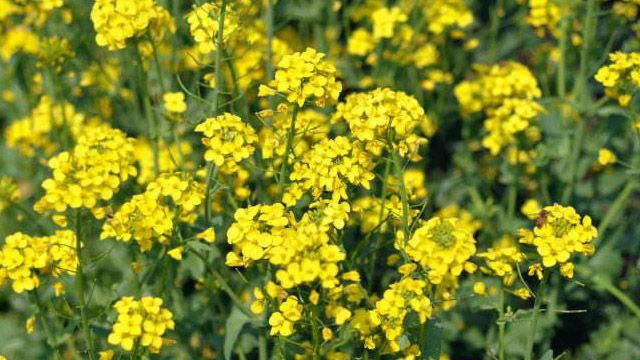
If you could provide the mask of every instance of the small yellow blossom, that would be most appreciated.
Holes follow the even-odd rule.
[[[603,148],[599,150],[598,161],[599,164],[604,166],[615,163],[617,159],[615,154],[611,151],[609,149]]]

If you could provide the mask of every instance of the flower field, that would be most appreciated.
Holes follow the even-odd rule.
[[[565,360],[640,360],[640,98],[640,0],[0,0],[0,360],[281,360]]]

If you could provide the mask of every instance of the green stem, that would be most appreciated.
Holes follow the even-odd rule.
[[[320,347],[321,343],[320,336],[320,327],[318,321],[318,305],[313,305],[311,315],[312,338],[313,344],[313,360],[321,360]]]
[[[274,26],[273,0],[267,0],[266,3],[265,19],[266,27],[266,61],[267,81],[273,80],[275,71],[273,57],[273,48]],[[275,105],[273,97],[270,97],[269,100],[270,108],[273,109]]]
[[[56,359],[61,360],[63,359],[59,352],[55,338],[51,330],[51,327],[48,321],[46,314],[46,310],[41,301],[37,288],[29,292],[29,295],[33,303],[36,305],[40,319],[43,328],[47,339],[47,343],[53,348]]]
[[[502,283],[499,294],[499,305],[498,309],[499,313],[498,324],[498,352],[499,360],[505,360],[505,325],[506,325],[504,316],[505,296],[504,286]]]
[[[267,338],[265,334],[265,330],[260,330],[260,333],[258,341],[259,353],[259,360],[266,360],[268,359],[268,355]]]
[[[567,43],[569,19],[566,15],[561,21],[560,53],[560,61],[558,66],[557,83],[557,88],[558,96],[560,100],[561,104],[560,115],[561,119],[564,119],[564,106],[566,103],[566,63]],[[564,0],[561,6],[564,8],[566,5],[566,0]]]
[[[504,11],[505,0],[498,0],[494,9],[491,15],[490,40],[490,58],[489,62],[492,63],[496,61],[498,57],[497,53],[498,35],[500,27],[501,19],[502,18],[499,13],[500,11]]]
[[[214,91],[213,108],[213,112],[215,116],[219,115],[219,96],[221,92],[220,90],[222,86],[224,80],[223,79],[222,67],[224,62],[223,55],[223,37],[227,3],[228,0],[222,0],[219,19],[219,26],[216,39],[215,67],[215,76],[216,82]]]
[[[211,213],[211,203],[210,194],[211,186],[213,179],[217,177],[217,170],[213,162],[209,162],[207,165],[207,173],[205,183],[205,222],[208,227],[210,225]]]
[[[159,138],[157,128],[158,125],[156,117],[151,105],[148,94],[147,78],[143,68],[143,61],[136,43],[133,47],[138,64],[137,65],[137,81],[141,87],[139,95],[142,99],[145,115],[149,129],[149,135],[152,146],[154,170],[154,174],[157,178],[159,174]]]
[[[381,208],[379,213],[378,224],[382,223],[384,218],[384,214],[386,198],[387,188],[387,178],[389,177],[391,169],[391,161],[386,161],[384,173],[382,180],[381,199]],[[369,268],[369,282],[367,285],[369,294],[372,290],[374,282],[374,277],[376,268],[375,267],[377,260],[378,251],[380,239],[380,232],[378,232],[378,235],[375,240],[373,246],[374,247],[371,262]]]
[[[515,213],[515,209],[517,197],[517,176],[509,186],[508,191],[508,199],[507,220],[508,226],[511,228],[514,224]]]
[[[585,131],[585,120],[581,117],[580,117],[577,124],[577,128],[575,132],[571,156],[569,166],[569,174],[568,185],[566,186],[562,195],[562,202],[564,205],[568,204],[572,197],[577,176],[577,164],[579,157]]]
[[[286,141],[285,148],[285,153],[283,154],[282,161],[279,178],[279,187],[278,192],[281,199],[284,191],[284,187],[286,180],[287,176],[288,164],[289,156],[292,150],[295,133],[295,128],[297,117],[299,112],[300,106],[296,103],[294,106],[291,120],[290,127]]]
[[[585,90],[585,85],[589,75],[587,73],[590,47],[592,43],[597,25],[597,16],[595,16],[597,9],[598,1],[594,0],[588,0],[586,13],[584,22],[585,26],[583,32],[583,46],[580,55],[579,71],[573,91],[575,96],[578,96],[578,99],[581,105],[586,105],[587,100]]]
[[[397,149],[394,149],[392,153],[395,172],[398,182],[399,182],[403,213],[402,220],[404,239],[404,243],[408,242],[409,238],[409,205],[404,179],[402,159]]]
[[[534,306],[532,312],[531,323],[528,336],[527,343],[527,348],[525,360],[532,360],[533,354],[533,350],[535,339],[536,329],[540,311],[543,299],[543,295],[545,288],[546,282],[549,275],[546,275],[541,282],[539,286],[536,294]]]
[[[627,183],[623,189],[616,198],[600,224],[598,228],[598,238],[596,241],[596,245],[602,239],[603,235],[608,228],[612,220],[622,211],[628,200],[630,196],[637,188],[640,183],[636,180],[632,180]]]
[[[83,331],[87,348],[89,359],[93,360],[94,358],[95,350],[89,325],[89,321],[86,307],[87,307],[85,300],[85,283],[86,281],[84,271],[84,263],[82,255],[83,236],[82,235],[81,209],[76,209],[76,252],[78,260],[76,275],[76,289],[80,311],[82,331]]]
[[[617,299],[624,305],[640,320],[640,307],[627,295],[622,291],[615,286],[609,281],[599,275],[595,275],[591,278],[595,285],[602,287],[604,289]]]

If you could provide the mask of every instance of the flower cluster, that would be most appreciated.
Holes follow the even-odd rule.
[[[38,273],[49,273],[56,277],[64,273],[75,274],[78,261],[76,254],[76,237],[74,232],[67,230],[55,231],[54,235],[42,237],[34,237],[18,232],[6,237],[4,244],[0,252],[0,285],[4,284],[7,279],[12,281],[12,288],[17,294],[27,290],[32,290],[39,287],[40,282]]]
[[[275,79],[269,82],[268,86],[260,85],[259,96],[270,96],[279,93],[285,96],[287,101],[301,106],[308,101],[312,101],[319,106],[327,106],[336,102],[342,90],[342,83],[336,79],[336,67],[324,60],[325,54],[308,47],[304,52],[298,52],[285,56],[277,63]]]
[[[513,284],[517,277],[516,267],[525,259],[525,255],[520,250],[517,244],[511,238],[507,236],[496,243],[485,251],[477,254],[478,257],[485,260],[487,266],[481,266],[480,269],[483,273],[494,275],[500,277],[505,285],[510,286]]]
[[[189,25],[190,32],[194,39],[201,53],[206,54],[216,51],[217,47],[217,37],[220,26],[220,16],[221,10],[218,4],[212,3],[205,3],[201,5],[194,5],[193,10],[188,14],[187,21]],[[235,14],[235,12],[226,10],[224,21],[224,28],[222,36],[223,44],[229,41],[231,37],[237,35],[240,28],[239,18]]]
[[[474,113],[484,109],[487,116],[484,125],[487,132],[481,144],[490,151],[492,155],[497,155],[504,148],[510,146],[518,147],[518,134],[524,134],[527,139],[532,142],[539,140],[540,133],[535,123],[535,119],[544,109],[533,99],[541,97],[541,91],[533,74],[524,65],[512,61],[501,64],[490,66],[476,65],[475,69],[478,74],[476,79],[460,83],[455,89],[455,94],[464,114]]]
[[[385,38],[392,38],[394,35],[394,28],[399,24],[401,24],[407,21],[407,15],[403,13],[399,7],[387,8],[382,7],[371,14],[373,25],[373,35],[374,39],[379,40]]]
[[[635,52],[629,53],[616,52],[609,54],[611,64],[601,67],[595,75],[595,79],[605,87],[607,95],[617,99],[622,106],[628,106],[632,98],[632,94],[636,92],[637,88],[640,87],[640,53]]]
[[[305,214],[300,222],[295,224],[296,232],[295,236],[284,237],[282,243],[273,247],[269,255],[269,262],[281,268],[276,273],[276,278],[283,288],[288,289],[305,283],[309,284],[319,279],[323,288],[334,288],[339,284],[338,275],[338,263],[345,259],[346,255],[340,247],[331,243],[329,233],[329,223],[338,228],[343,228],[349,209],[348,203],[340,203],[330,202],[319,205],[325,209],[320,208],[313,212]]]
[[[227,240],[229,244],[233,246],[233,251],[227,253],[226,264],[229,266],[248,266],[254,261],[269,258],[273,247],[280,245],[284,242],[284,238],[290,236],[294,236],[293,230],[287,226],[291,223],[291,217],[282,204],[277,203],[272,205],[257,205],[239,209],[235,211],[234,218],[235,222],[230,226],[227,232]]]
[[[538,254],[541,258],[543,267],[550,268],[560,264],[561,274],[566,277],[573,277],[574,264],[570,261],[572,254],[577,253],[589,256],[594,253],[595,247],[591,242],[597,235],[597,230],[592,224],[591,219],[588,215],[581,217],[574,208],[555,204],[543,208],[538,214],[534,230],[519,229],[520,242],[535,246]]]
[[[52,210],[62,212],[69,208],[76,209],[82,207],[90,209],[95,208],[100,200],[110,200],[118,190],[121,184],[131,176],[135,176],[138,172],[133,165],[134,139],[129,138],[121,131],[104,125],[92,129],[78,139],[77,143],[71,152],[63,152],[49,160],[48,165],[53,170],[53,177],[45,180],[42,185],[46,193],[34,206],[37,212]]]
[[[174,220],[177,216],[183,221],[192,223],[197,215],[197,208],[204,200],[204,190],[202,185],[193,179],[189,173],[176,172],[162,174],[148,185],[144,193],[135,195],[116,212],[113,217],[104,223],[100,239],[114,238],[119,241],[125,241],[135,240],[139,245],[142,251],[146,251],[152,248],[154,239],[163,244],[167,243],[170,238],[174,228]],[[171,199],[173,206],[172,208],[165,199]]]
[[[405,277],[399,281],[390,285],[388,289],[384,292],[382,299],[376,302],[375,309],[369,312],[371,323],[375,326],[380,326],[383,331],[392,351],[396,352],[400,350],[399,339],[403,333],[405,316],[412,311],[418,315],[420,323],[424,323],[431,317],[432,311],[431,300],[425,295],[427,283],[422,280],[417,280],[410,277]]]
[[[113,345],[119,345],[127,351],[132,351],[136,343],[140,346],[147,347],[151,353],[159,353],[165,339],[162,337],[168,329],[174,329],[175,325],[173,318],[173,314],[167,309],[162,307],[163,301],[159,298],[146,296],[138,300],[132,297],[124,297],[117,301],[113,306],[116,310],[118,314],[117,319],[108,338],[108,342]]]
[[[38,105],[34,108],[28,117],[12,123],[6,130],[5,137],[7,144],[10,148],[16,148],[23,156],[33,157],[39,149],[46,154],[51,154],[58,150],[61,144],[57,143],[51,138],[54,133],[62,133],[73,138],[77,138],[80,134],[82,130],[85,118],[82,114],[77,112],[74,106],[70,103],[56,104],[47,96],[42,96],[39,101]]]
[[[375,177],[372,171],[374,166],[371,154],[364,150],[361,142],[352,142],[346,137],[340,136],[333,139],[326,139],[317,144],[309,151],[303,154],[302,158],[294,164],[294,168],[290,175],[293,184],[287,189],[284,202],[288,205],[293,205],[305,192],[310,191],[314,198],[320,197],[325,191],[330,192],[333,200],[347,199],[347,184],[365,187],[368,190],[370,181]]]
[[[301,320],[303,307],[295,296],[288,296],[285,301],[281,303],[278,309],[279,311],[273,313],[269,318],[269,324],[271,327],[270,334],[272,335],[291,336],[294,332],[294,327],[295,323]]]
[[[153,0],[96,0],[91,11],[91,17],[96,33],[96,42],[99,46],[106,47],[110,50],[125,49],[127,40],[142,36],[152,23],[159,15],[161,7]]]
[[[474,255],[476,251],[475,240],[467,228],[458,225],[459,220],[455,218],[444,218],[434,217],[428,221],[414,232],[405,244],[400,232],[396,246],[401,249],[414,261],[420,264],[427,270],[429,281],[434,284],[439,284],[448,273],[458,277],[464,270],[473,270],[473,265],[468,262],[469,258]]]
[[[548,32],[555,37],[559,39],[561,30],[560,26],[560,22],[562,15],[562,10],[558,1],[556,0],[529,0],[529,12],[527,20],[530,25],[534,27],[537,36],[543,37]]]
[[[426,139],[417,137],[413,132],[418,125],[429,130],[426,136],[431,136],[435,131],[435,127],[418,102],[415,98],[402,92],[397,92],[384,87],[365,93],[356,93],[348,96],[344,103],[338,104],[333,120],[337,121],[342,120],[346,121],[351,131],[356,138],[366,143],[368,147],[383,147],[386,143],[398,148],[402,156],[409,154],[413,157],[417,157],[418,146],[426,143]]]
[[[40,40],[38,52],[38,66],[41,67],[46,66],[51,68],[57,72],[61,72],[64,61],[68,58],[72,58],[74,54],[70,43],[67,39],[54,36],[46,38]]]
[[[430,32],[435,35],[439,35],[452,28],[465,28],[471,25],[474,19],[473,13],[466,5],[464,0],[421,0],[421,7],[427,22],[427,26]]]
[[[255,131],[252,127],[245,123],[237,116],[227,113],[214,118],[208,118],[196,127],[195,131],[203,133],[202,143],[206,146],[206,151],[204,155],[205,160],[213,163],[220,168],[221,173],[232,174],[237,170],[239,162],[250,157],[255,150],[254,146],[258,141],[258,137]]]

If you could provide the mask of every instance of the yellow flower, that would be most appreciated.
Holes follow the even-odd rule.
[[[32,316],[28,318],[26,322],[26,328],[27,334],[32,334],[34,330],[35,318],[36,317]]]
[[[275,79],[269,82],[268,86],[261,86],[259,90],[259,96],[269,96],[278,93],[283,94],[289,103],[295,103],[301,106],[308,101],[312,101],[319,106],[326,106],[336,103],[342,89],[342,84],[336,78],[336,67],[324,60],[325,54],[318,52],[314,49],[308,48],[303,52],[297,52],[293,54],[284,56],[276,65]]]
[[[485,285],[483,282],[479,281],[480,282],[475,282],[473,285],[473,292],[478,295],[485,296],[486,294],[486,290]]]
[[[98,353],[100,357],[99,356],[99,360],[112,360],[114,356],[114,351],[112,350],[108,350],[104,351],[101,351]]]
[[[384,292],[383,298],[377,301],[374,309],[369,312],[369,316],[371,323],[375,326],[379,326],[384,332],[385,336],[388,341],[392,351],[396,352],[400,350],[399,343],[399,339],[403,333],[404,327],[404,320],[410,311],[415,312],[418,316],[420,323],[425,323],[432,313],[432,305],[430,300],[425,293],[426,282],[422,280],[416,280],[409,277],[405,277],[399,281],[390,285],[388,289]],[[361,333],[365,332],[357,327],[356,327]]]
[[[615,154],[609,150],[605,148],[603,148],[599,150],[598,160],[599,164],[604,166],[615,163],[617,159]]]
[[[253,128],[245,123],[237,116],[227,113],[214,118],[208,118],[196,127],[194,131],[203,133],[202,143],[206,146],[206,151],[204,155],[205,160],[209,162],[213,162],[216,166],[220,167],[220,171],[226,174],[231,174],[237,171],[239,162],[250,157],[255,150],[253,145],[257,142],[258,138]]]
[[[203,240],[209,243],[214,243],[215,241],[215,232],[214,228],[211,227],[202,232],[197,234],[195,238]]]
[[[516,296],[524,300],[531,298],[531,294],[529,290],[525,288],[518,288],[513,292],[515,296]]]
[[[59,297],[65,294],[65,287],[64,283],[60,282],[56,282],[53,284],[54,292],[55,296]]]
[[[387,8],[382,7],[371,14],[373,25],[373,37],[377,40],[385,38],[392,38],[394,35],[394,29],[396,25],[406,22],[408,18],[399,7]]]
[[[194,39],[199,51],[204,54],[210,53],[216,51],[217,47],[217,35],[220,27],[220,23],[219,19],[221,11],[220,6],[214,3],[205,3],[201,5],[193,5],[193,10],[187,16],[187,20],[190,32]],[[230,7],[227,7],[224,22],[224,27],[222,37],[223,44],[229,41],[232,37],[237,35],[240,28],[239,19],[235,12],[231,11]]]
[[[434,217],[415,231],[407,242],[403,245],[401,239],[396,240],[396,247],[403,249],[410,259],[420,264],[427,270],[429,281],[434,284],[439,284],[447,274],[459,276],[462,272],[468,259],[476,253],[475,240],[470,232],[465,228],[458,225],[459,220],[455,218],[446,218]]]
[[[4,283],[5,277],[12,280],[12,288],[17,294],[27,290],[33,290],[40,285],[39,275],[47,273],[57,278],[64,273],[75,274],[78,262],[76,254],[76,235],[70,230],[57,230],[54,235],[43,237],[31,237],[20,232],[7,236],[0,251],[0,285]]]
[[[579,253],[588,256],[594,254],[595,248],[591,241],[598,235],[597,230],[593,225],[589,216],[582,217],[571,207],[566,207],[556,204],[544,207],[536,221],[536,225],[533,231],[523,229],[519,231],[521,238],[520,242],[533,245],[541,258],[543,267],[552,267],[558,264],[563,265],[569,262],[572,253]],[[565,265],[564,271],[560,271],[563,275],[569,277],[573,275],[572,266]]]
[[[183,258],[182,253],[183,255],[184,249],[184,247],[180,246],[168,251],[167,254],[171,257],[176,260],[182,260]]]
[[[176,173],[164,173],[148,185],[144,193],[135,195],[127,202],[122,205],[110,219],[103,224],[100,240],[112,238],[118,241],[127,241],[135,240],[143,251],[151,250],[154,239],[162,244],[168,243],[174,228],[174,220],[178,214],[180,220],[191,224],[197,219],[198,207],[204,200],[204,186],[195,180],[190,173],[184,172]]]
[[[185,97],[184,93],[180,92],[173,92],[171,93],[167,93],[163,95],[164,106],[169,112],[181,114],[185,112],[187,108],[186,102],[185,101]]]
[[[158,354],[165,340],[163,337],[167,329],[174,329],[175,324],[173,320],[173,314],[167,309],[162,307],[163,299],[151,297],[142,297],[139,301],[131,297],[123,297],[113,305],[118,314],[116,321],[108,338],[108,343],[114,345],[120,345],[125,351],[132,351],[135,343],[148,348],[151,353]]]
[[[137,170],[133,165],[133,139],[129,138],[120,130],[112,129],[105,125],[92,129],[78,139],[77,143],[71,152],[63,152],[49,160],[48,165],[52,170],[52,178],[46,179],[42,184],[46,194],[34,204],[34,209],[39,212],[50,210],[58,212],[63,212],[69,208],[75,209],[83,207],[90,209],[95,208],[100,200],[105,201],[110,200],[128,178],[137,174]]]
[[[142,36],[148,28],[154,26],[154,22],[162,19],[162,8],[156,4],[155,0],[98,0],[94,3],[90,16],[96,31],[96,43],[102,47],[106,47],[112,51],[122,49],[126,47],[126,41],[132,38]]]
[[[536,219],[541,209],[539,202],[535,199],[531,198],[526,200],[525,201],[520,210],[523,215],[530,219]]]

